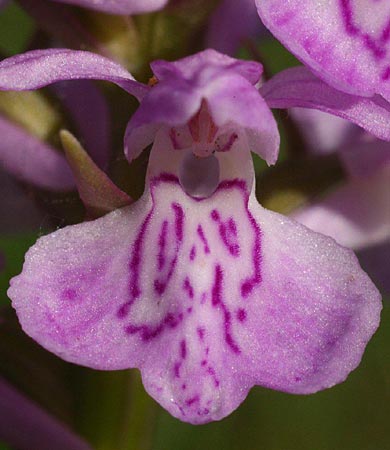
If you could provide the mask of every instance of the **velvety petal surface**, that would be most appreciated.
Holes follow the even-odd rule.
[[[378,96],[367,98],[340,92],[323,82],[305,67],[297,67],[282,71],[272,78],[261,87],[260,92],[270,108],[283,108],[300,107],[317,109],[337,116],[352,122],[381,139],[390,140],[390,104]]]
[[[0,377],[0,409],[2,416],[0,423],[0,440],[20,450],[29,450],[33,449],[46,450],[92,450],[88,443],[74,433],[66,426],[57,420],[39,406],[19,392],[4,379]]]
[[[253,85],[259,81],[263,70],[262,65],[258,62],[236,59],[218,52],[212,49],[209,49],[173,62],[162,60],[158,60],[151,63],[151,67],[158,80],[167,80],[175,78],[185,80],[193,85],[204,86],[218,75],[225,75],[232,72],[245,78]]]
[[[72,4],[113,14],[142,14],[161,9],[166,5],[168,0],[51,0],[55,1]]]
[[[390,65],[389,61],[390,43],[390,3],[386,0],[287,0],[255,0],[262,21],[270,30],[287,48],[312,69],[324,80],[336,88],[349,93],[366,96],[381,94],[390,101]]]
[[[169,147],[169,137],[160,132],[152,150],[148,175],[148,188],[141,200],[130,206],[113,212],[95,221],[64,228],[40,239],[27,253],[22,274],[12,280],[9,294],[24,330],[45,347],[67,360],[101,369],[140,368],[146,390],[174,416],[192,423],[202,423],[223,418],[238,406],[252,386],[257,384],[294,393],[314,392],[342,381],[359,362],[365,346],[378,324],[381,306],[379,293],[359,266],[353,253],[339,246],[331,239],[313,232],[292,220],[265,210],[257,202],[252,189],[253,171],[245,135],[241,136],[229,151],[217,154],[221,177],[215,192],[207,198],[195,199],[185,193],[177,176],[186,154]]]
[[[64,49],[46,49],[44,50],[35,50],[8,58],[0,62],[0,90],[31,90],[40,88],[59,81],[69,80],[90,79],[110,81],[121,87],[140,100],[149,88],[136,80],[123,67],[111,60],[100,55],[88,52]]]
[[[39,187],[52,190],[64,191],[76,188],[73,176],[65,157],[53,148],[43,142],[20,127],[0,116],[0,163],[5,170],[21,180],[35,185]]]
[[[375,173],[369,177],[352,179],[344,185],[332,192],[322,200],[295,212],[292,216],[297,220],[313,230],[332,237],[342,245],[355,249],[363,248],[381,243],[390,238],[390,168],[388,167],[383,170]]]
[[[237,60],[212,50],[208,50],[175,62],[159,61],[153,63],[152,68],[158,82],[144,98],[140,106],[131,119],[126,132],[125,143],[127,156],[130,161],[138,156],[146,144],[150,143],[159,127],[165,125],[175,127],[185,125],[199,110],[203,101],[207,102],[213,122],[219,127],[228,126],[244,129],[250,141],[251,148],[270,164],[276,162],[279,146],[279,135],[275,121],[269,109],[254,86],[258,81],[262,72],[262,67],[259,63]]]

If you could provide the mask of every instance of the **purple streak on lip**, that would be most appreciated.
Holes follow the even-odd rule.
[[[181,313],[175,314],[171,313],[167,313],[167,315],[163,318],[161,322],[154,326],[144,325],[127,325],[125,328],[126,333],[130,335],[140,333],[142,340],[147,342],[157,337],[167,328],[173,329],[177,327],[179,323],[183,320],[183,314]]]
[[[223,313],[224,319],[224,330],[225,340],[234,353],[238,354],[242,352],[234,340],[231,334],[231,314],[230,312],[224,303],[222,297],[223,272],[220,265],[216,265],[215,270],[214,280],[214,284],[212,290],[212,305],[215,307],[220,307]]]
[[[178,255],[179,250],[183,239],[184,217],[184,213],[182,207],[176,203],[173,203],[171,206],[174,211],[175,217],[175,233],[176,237],[175,254],[171,262],[168,273],[166,277],[163,281],[156,279],[154,282],[154,286],[156,293],[161,296],[165,291],[170,281],[177,263]]]
[[[183,289],[186,291],[190,299],[193,299],[194,297],[194,290],[188,277],[189,276],[187,276],[184,281],[183,285]]]
[[[199,224],[197,228],[197,233],[199,237],[203,244],[204,248],[204,252],[205,254],[209,254],[210,253],[210,249],[208,243],[208,242],[203,229],[201,225]]]
[[[254,272],[253,276],[242,282],[241,289],[241,294],[245,299],[250,294],[256,285],[261,283],[262,279],[260,267],[262,258],[261,255],[261,231],[256,222],[256,221],[248,209],[248,215],[250,222],[255,234],[255,244],[253,248],[252,255],[254,268]]]
[[[158,270],[160,271],[164,268],[165,262],[165,256],[166,240],[168,228],[168,222],[169,221],[165,220],[162,225],[158,241],[159,251],[157,259],[158,261]]]
[[[186,341],[183,339],[180,344],[180,351],[181,357],[182,359],[186,359],[187,354],[187,350]]]
[[[122,319],[128,315],[130,307],[134,302],[141,294],[141,290],[139,286],[139,275],[141,260],[141,254],[147,227],[150,221],[152,215],[152,211],[150,211],[143,223],[141,227],[140,231],[133,245],[132,256],[129,263],[130,275],[129,291],[130,293],[130,300],[123,304],[119,309],[117,313],[117,316]]]
[[[223,243],[233,257],[238,257],[240,253],[240,246],[237,239],[237,227],[235,222],[233,218],[231,218],[225,222],[221,219],[220,215],[215,208],[211,213],[211,219],[218,224],[218,228],[220,237]]]
[[[195,260],[196,254],[196,249],[195,245],[193,246],[192,247],[190,252],[190,256],[189,257],[191,262]]]

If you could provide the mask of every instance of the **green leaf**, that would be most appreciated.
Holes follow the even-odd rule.
[[[15,3],[11,3],[10,5],[0,12],[0,52],[1,52],[8,56],[25,51],[35,29],[34,23],[30,17],[17,5]]]

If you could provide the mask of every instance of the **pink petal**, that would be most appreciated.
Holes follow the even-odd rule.
[[[72,4],[113,14],[141,14],[161,9],[166,5],[168,0],[51,0],[55,1]]]
[[[315,231],[332,237],[342,245],[355,249],[359,249],[381,243],[390,238],[390,171],[388,167],[383,170],[363,179],[355,179],[350,181],[330,194],[321,201],[295,212],[292,217]]]
[[[371,98],[361,97],[340,92],[324,83],[304,67],[296,67],[281,72],[264,84],[260,90],[261,94],[270,108],[283,108],[300,107],[317,109],[337,116],[356,124],[381,139],[390,140],[390,104],[378,96]]]
[[[331,239],[313,232],[294,221],[263,209],[256,201],[252,188],[253,169],[249,152],[242,136],[227,153],[217,154],[222,176],[218,189],[207,199],[194,199],[185,193],[175,175],[185,155],[169,147],[169,137],[163,130],[157,137],[150,159],[148,188],[140,201],[95,221],[65,228],[40,239],[28,252],[22,274],[12,280],[8,293],[25,331],[44,346],[66,360],[100,369],[140,368],[146,390],[174,416],[192,423],[202,423],[223,418],[241,403],[251,387],[256,384],[294,393],[311,393],[343,381],[359,362],[366,344],[378,325],[381,306],[379,294],[350,251],[339,246]]]
[[[0,162],[4,169],[16,177],[22,180],[42,188],[53,190],[64,191],[74,189],[75,186],[74,179],[65,157],[53,148],[28,133],[23,129],[0,116]]]
[[[148,90],[147,86],[137,82],[122,66],[100,55],[88,52],[64,49],[46,49],[44,50],[35,50],[8,58],[0,62],[0,90],[30,90],[37,89],[56,82],[66,80],[90,79],[111,81],[124,89],[139,99],[143,97]]]
[[[322,79],[336,88],[349,93],[365,96],[380,94],[390,101],[390,67],[389,62],[390,40],[390,4],[385,0],[362,2],[358,0],[322,0],[313,2],[312,0],[256,0],[258,10],[263,22],[278,39],[293,53],[313,70]]]
[[[259,81],[263,70],[262,66],[259,62],[236,59],[218,52],[212,49],[206,49],[206,50],[173,62],[162,60],[153,61],[150,66],[158,80],[167,80],[175,78],[183,80],[187,80],[190,84],[195,84],[200,86],[204,86],[219,75],[226,75],[229,73],[237,74],[245,78],[253,85]]]

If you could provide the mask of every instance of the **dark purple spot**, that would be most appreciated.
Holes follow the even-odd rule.
[[[390,79],[390,66],[386,67],[386,68],[382,74],[382,80],[386,81]]]
[[[77,292],[75,289],[69,288],[70,289],[66,289],[62,292],[61,297],[64,300],[70,301],[74,301],[77,297]]]
[[[185,359],[187,355],[187,350],[186,341],[184,340],[183,339],[180,343],[180,354],[182,359]]]
[[[302,381],[301,380],[301,377],[295,377],[295,381],[298,382]]]
[[[205,334],[205,330],[204,328],[199,326],[198,328],[197,326],[197,333],[201,341],[202,339],[203,341]]]
[[[201,361],[201,366],[203,366],[204,367],[207,363],[207,359],[206,361],[205,359]]]
[[[241,308],[239,308],[236,313],[237,318],[240,322],[244,322],[246,319],[247,315],[245,310]]]
[[[213,221],[219,221],[220,219],[220,217],[218,211],[214,209],[215,210],[212,210],[210,215]]]
[[[181,388],[183,389],[181,390],[186,390],[187,387],[186,384],[182,384]]]
[[[186,277],[183,283],[183,288],[187,293],[190,299],[193,299],[194,297],[194,290],[192,286],[188,277]]]
[[[180,378],[180,370],[181,364],[180,362],[176,362],[174,365],[174,374],[176,378]]]
[[[196,247],[194,246],[192,246],[190,253],[190,257],[189,255],[190,261],[194,261],[196,256]]]
[[[186,404],[187,406],[191,406],[193,404],[197,402],[199,402],[199,395],[197,395],[195,396],[190,398],[186,400]]]
[[[193,309],[194,308],[190,307],[188,308],[187,309],[187,313],[190,314],[192,313]]]

